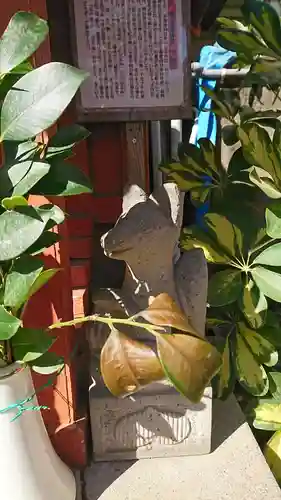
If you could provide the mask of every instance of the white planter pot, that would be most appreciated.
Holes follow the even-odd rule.
[[[12,423],[11,421],[16,415],[19,410],[15,408],[0,414],[0,499],[7,500],[75,500],[76,492],[75,480],[72,473],[55,453],[47,433],[40,411],[26,411]],[[32,379],[28,367],[12,374],[17,366],[13,365],[7,368],[0,369],[0,410],[30,397],[34,391]],[[39,404],[35,398],[28,404],[31,406]]]

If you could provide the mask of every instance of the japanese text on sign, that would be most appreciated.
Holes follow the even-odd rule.
[[[179,106],[183,99],[183,77],[180,39],[181,35],[181,0],[75,0],[75,10],[77,45],[79,66],[86,70],[90,73],[90,77],[82,89],[82,106],[87,107],[109,107],[114,108],[154,106]]]

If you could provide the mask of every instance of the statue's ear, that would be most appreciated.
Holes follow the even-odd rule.
[[[123,213],[127,213],[132,207],[139,203],[147,201],[147,196],[145,192],[137,185],[129,185],[131,186],[127,186],[124,190],[123,201],[122,209]]]
[[[182,224],[183,212],[183,208],[184,194],[181,192],[176,184],[172,182],[161,185],[152,192],[150,199],[154,201],[165,215],[168,219],[172,219],[173,223],[180,229]]]

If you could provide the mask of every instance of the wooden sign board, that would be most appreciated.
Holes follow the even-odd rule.
[[[190,0],[73,0],[74,34],[77,66],[91,74],[81,89],[79,103],[79,114],[82,119],[96,121],[100,120],[109,121],[150,120],[184,118],[189,118],[191,113],[190,96],[190,84],[191,74],[188,53],[188,33]]]

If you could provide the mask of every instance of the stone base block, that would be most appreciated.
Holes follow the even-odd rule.
[[[133,396],[122,399],[117,399],[94,386],[90,392],[90,411],[94,456],[94,461],[113,461],[160,457],[166,457],[209,454],[211,447],[212,401],[212,388],[207,389],[200,403],[195,405],[179,394],[170,386],[166,383],[157,383]]]

